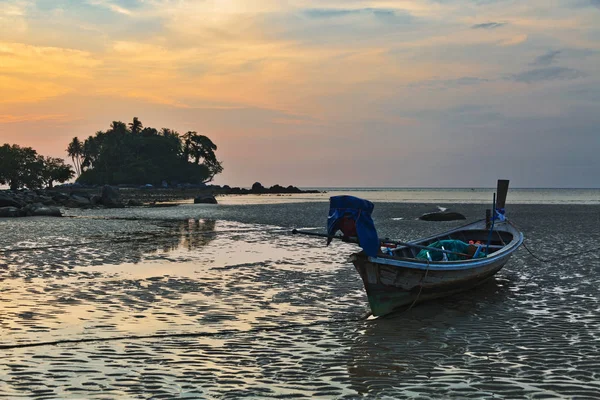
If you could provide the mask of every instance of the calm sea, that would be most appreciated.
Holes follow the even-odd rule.
[[[477,204],[492,203],[494,189],[489,188],[357,188],[302,188],[323,191],[317,194],[279,195],[261,195],[227,196],[220,198],[219,203],[224,204],[256,204],[313,201],[328,201],[330,196],[343,195],[352,195],[376,202],[423,203],[450,203]],[[600,189],[535,189],[511,188],[508,193],[507,202],[511,204],[600,204]]]

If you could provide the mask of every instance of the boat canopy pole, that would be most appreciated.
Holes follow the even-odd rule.
[[[493,198],[493,205],[492,212],[493,214],[491,227],[488,236],[486,247],[486,254],[489,254],[489,247],[491,242],[492,236],[494,229],[495,222],[497,214],[496,211],[496,204],[497,206],[496,199],[496,193],[494,193]]]
[[[397,241],[390,241],[386,240],[384,241],[380,241],[381,245],[386,243],[398,245],[439,252],[443,253],[450,254],[458,255],[464,257],[471,258],[472,256],[468,254],[439,249],[437,248],[408,243]],[[301,234],[303,235],[319,237],[335,239],[350,243],[358,243],[357,238],[351,237],[346,237],[338,235],[336,236],[330,236],[326,234],[316,233],[312,232],[300,231],[296,229],[292,229],[292,234]]]

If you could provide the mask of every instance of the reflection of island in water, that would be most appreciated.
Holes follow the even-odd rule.
[[[466,386],[467,374],[487,373],[483,365],[474,368],[471,357],[467,354],[471,345],[489,344],[497,329],[490,319],[503,318],[505,322],[512,314],[504,305],[508,300],[510,282],[496,278],[492,279],[473,290],[449,297],[420,304],[408,311],[396,313],[365,322],[364,328],[355,330],[347,366],[351,389],[364,397],[382,392],[392,396],[411,392],[411,396],[433,396],[442,394],[453,386]],[[482,309],[494,311],[480,313]]]
[[[155,243],[150,242],[149,245],[155,248],[144,252],[157,252],[159,251],[168,252],[180,249],[184,249],[189,251],[200,248],[208,244],[215,238],[216,234],[215,228],[216,224],[216,220],[199,220],[191,219],[187,221],[179,221],[167,228],[163,234],[158,233],[155,237],[156,239]]]
[[[75,243],[44,250],[9,252],[0,254],[0,265],[10,266],[10,274],[12,278],[25,277],[29,278],[38,277],[48,278],[58,276],[68,276],[76,274],[75,267],[98,266],[107,264],[116,265],[127,263],[139,263],[149,256],[153,258],[166,256],[171,252],[182,249],[188,251],[195,250],[207,245],[216,238],[215,220],[197,220],[192,219],[184,221],[160,221],[154,222],[160,229],[151,231],[124,232],[108,238],[100,235],[93,235],[81,238],[82,245]]]

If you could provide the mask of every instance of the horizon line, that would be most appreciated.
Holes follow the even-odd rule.
[[[380,189],[496,189],[496,187],[436,187],[432,186],[426,187],[416,187],[387,186],[383,187],[375,186],[355,186],[357,187],[349,186],[298,186],[299,188],[304,189],[365,189],[369,190]],[[600,190],[600,186],[598,187],[512,187],[508,190],[519,189],[567,189],[574,190],[572,189],[591,190]]]

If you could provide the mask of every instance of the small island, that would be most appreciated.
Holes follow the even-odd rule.
[[[141,121],[136,116],[129,124],[114,120],[107,131],[99,131],[84,140],[75,137],[68,145],[66,151],[74,166],[67,164],[62,159],[41,156],[32,148],[6,144],[0,148],[0,184],[9,186],[10,190],[0,191],[0,217],[39,216],[61,216],[59,207],[78,208],[142,206],[147,205],[155,206],[159,203],[193,199],[195,203],[217,204],[216,195],[249,195],[319,193],[315,190],[304,191],[292,185],[285,187],[277,184],[267,188],[257,181],[249,189],[237,187],[211,185],[213,178],[224,170],[216,155],[217,146],[211,139],[194,131],[189,131],[182,135],[177,131],[167,128],[144,127]],[[53,184],[66,182],[76,177],[75,182],[57,186]]]

